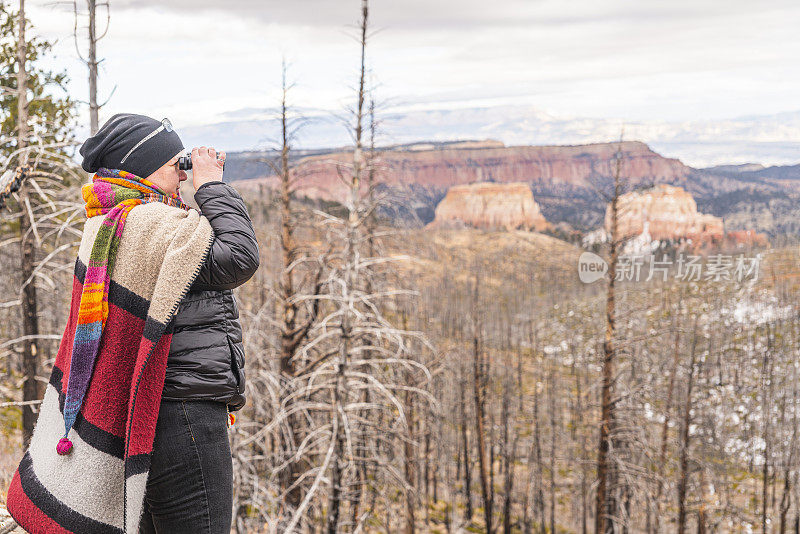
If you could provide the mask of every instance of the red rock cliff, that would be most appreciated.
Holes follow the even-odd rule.
[[[548,225],[539,208],[528,185],[523,183],[510,183],[504,184],[483,182],[465,185],[457,185],[449,188],[445,197],[436,207],[434,221],[428,225],[434,227],[468,226],[491,229],[502,228],[508,230],[516,229],[535,230],[544,230]]]
[[[431,190],[443,191],[455,185],[487,181],[509,183],[514,182],[539,183],[554,187],[587,187],[600,176],[613,176],[612,164],[619,143],[605,143],[571,146],[529,146],[501,147],[495,142],[488,142],[482,146],[451,147],[432,150],[389,150],[380,152],[377,164],[379,180],[388,185],[402,188],[419,185]],[[343,201],[346,197],[346,190],[337,174],[336,165],[352,163],[352,152],[336,152],[329,154],[308,157],[299,161],[296,168],[298,191],[301,195]],[[644,143],[634,141],[621,143],[624,160],[623,173],[631,184],[641,181],[681,183],[689,175],[690,169],[677,160],[664,157],[654,152]],[[276,184],[275,176],[235,182],[237,187],[245,189],[255,187],[261,183]]]

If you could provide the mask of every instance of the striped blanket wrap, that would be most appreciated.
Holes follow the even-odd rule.
[[[180,302],[197,276],[214,239],[209,220],[183,203],[179,195],[167,195],[150,182],[124,171],[100,169],[82,190],[87,216],[75,266],[69,315],[43,399],[31,441],[13,477],[7,498],[7,509],[21,527],[31,533],[138,533],[171,337],[171,322]]]

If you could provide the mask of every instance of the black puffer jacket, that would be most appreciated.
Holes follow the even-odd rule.
[[[259,252],[254,230],[243,200],[236,190],[221,181],[202,184],[195,193],[195,199],[203,215],[207,217],[216,235],[209,254],[189,292],[181,302],[172,323],[173,335],[167,364],[166,375],[162,398],[174,400],[215,400],[226,402],[232,412],[241,409],[245,403],[244,389],[245,385],[243,341],[237,306],[232,290],[252,277],[259,265]]]

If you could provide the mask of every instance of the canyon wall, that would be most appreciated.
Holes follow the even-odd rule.
[[[584,188],[613,175],[613,158],[620,146],[618,142],[571,146],[526,146],[504,147],[495,141],[429,150],[419,147],[414,150],[387,150],[379,152],[376,162],[376,179],[390,187],[403,188],[417,184],[441,193],[455,185],[489,181],[505,183],[522,182],[535,186],[539,184],[555,190],[562,188]],[[312,198],[342,201],[347,197],[347,189],[337,174],[337,166],[346,173],[344,166],[352,163],[352,152],[346,151],[306,157],[297,162],[296,170],[298,194]],[[626,179],[632,183],[684,182],[692,170],[675,159],[666,158],[654,152],[644,143],[631,141],[622,143],[621,147],[624,160],[623,172]],[[277,184],[277,177],[271,176],[256,179],[235,181],[237,188],[257,188],[260,183]]]

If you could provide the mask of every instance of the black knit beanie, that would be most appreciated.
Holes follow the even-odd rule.
[[[107,121],[96,134],[85,141],[78,152],[83,156],[82,167],[86,172],[95,173],[100,167],[123,170],[142,178],[146,178],[185,148],[178,135],[171,127],[163,128],[163,122],[143,115],[131,114],[116,114]]]

